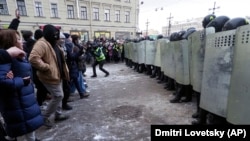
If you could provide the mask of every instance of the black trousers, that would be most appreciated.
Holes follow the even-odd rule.
[[[62,106],[66,105],[68,101],[70,94],[70,82],[66,80],[63,80],[63,88],[64,96],[62,100]]]
[[[40,80],[36,79],[34,82],[37,89],[36,95],[37,97],[37,101],[39,105],[40,107],[46,99],[48,93],[49,93],[45,86],[42,84]]]
[[[103,68],[105,61],[104,60],[102,61],[96,61],[96,59],[92,66],[93,70],[93,75],[97,76],[96,71],[96,67],[99,63],[99,69],[106,74],[109,74],[109,72]]]

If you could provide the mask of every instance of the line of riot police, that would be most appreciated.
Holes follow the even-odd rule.
[[[124,46],[125,58],[126,65],[136,70],[140,73],[144,72],[152,78],[157,77],[159,83],[165,83],[166,90],[174,90],[175,98],[170,100],[171,103],[187,102],[192,101],[192,96],[197,96],[197,112],[191,116],[196,119],[191,124],[198,125],[214,124],[250,124],[250,111],[247,104],[250,97],[250,77],[249,73],[250,67],[250,48],[250,26],[248,22],[245,18],[235,18],[231,19],[226,16],[216,16],[211,14],[204,17],[202,24],[205,29],[197,31],[194,27],[184,31],[176,32],[171,34],[170,38],[163,38],[160,35],[157,40],[146,39],[142,40],[126,42]]]

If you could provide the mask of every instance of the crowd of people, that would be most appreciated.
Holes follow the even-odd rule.
[[[20,16],[16,10],[16,17],[11,22],[8,29],[0,29],[0,92],[1,90],[0,101],[1,122],[0,131],[0,141],[6,141],[11,140],[16,141],[18,137],[23,136],[29,141],[39,141],[34,132],[42,126],[49,128],[53,127],[56,121],[62,121],[67,120],[70,116],[63,113],[63,110],[73,110],[72,106],[68,104],[70,95],[77,91],[81,100],[89,97],[88,85],[85,78],[86,64],[92,63],[93,73],[92,77],[97,77],[96,67],[99,63],[99,69],[105,73],[105,78],[111,74],[103,67],[105,62],[118,61],[122,60],[122,45],[113,40],[107,40],[103,38],[98,38],[93,41],[81,42],[79,36],[68,33],[64,33],[54,26],[50,24],[45,25],[43,29],[37,29],[34,33],[30,31],[19,33],[18,28],[20,21]],[[44,109],[44,104],[48,105]],[[54,117],[54,123],[51,117]]]

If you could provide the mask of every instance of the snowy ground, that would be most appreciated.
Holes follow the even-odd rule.
[[[80,99],[78,94],[74,94],[71,98],[75,101],[68,103],[73,106],[73,110],[64,112],[70,115],[70,119],[55,124],[55,128],[49,129],[42,127],[37,130],[37,136],[44,141],[150,141],[150,125],[155,124],[176,125],[187,124],[191,124],[192,119],[191,116],[196,110],[195,106],[196,104],[193,98],[193,102],[183,103],[170,103],[169,100],[173,98],[172,92],[165,90],[163,84],[158,84],[156,79],[152,79],[147,75],[138,73],[128,67],[123,63],[116,64],[112,63],[103,65],[110,73],[110,77],[104,77],[104,73],[99,71],[97,66],[97,78],[89,78],[92,74],[92,68],[88,66],[86,74],[87,74],[86,78],[90,91],[90,95],[88,99]],[[19,140],[23,140],[22,136]]]

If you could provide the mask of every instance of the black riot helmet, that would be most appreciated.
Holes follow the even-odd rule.
[[[241,17],[237,18],[234,18],[227,21],[224,25],[222,29],[222,31],[232,30],[235,29],[240,26],[247,25],[250,23],[244,18],[239,18]]]
[[[193,27],[189,27],[191,28],[188,28],[186,32],[182,37],[182,39],[188,39],[188,38],[192,33],[196,31],[197,30]]]
[[[215,28],[215,32],[219,32],[223,30],[222,29],[225,23],[229,20],[230,20],[230,18],[226,16],[220,16],[218,17],[217,17],[208,24],[207,27],[214,27]]]
[[[157,40],[160,39],[164,38],[163,37],[163,36],[164,35],[161,34],[157,35]]]
[[[182,30],[178,32],[178,39],[176,40],[182,40],[183,39],[182,36],[187,32],[184,30]]]
[[[178,39],[178,32],[174,32],[172,33],[171,33],[170,37],[170,41],[177,41]]]
[[[202,22],[203,29],[204,28],[206,28],[208,24],[209,23],[216,18],[216,16],[212,14],[208,14],[210,15],[205,16]]]

